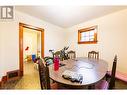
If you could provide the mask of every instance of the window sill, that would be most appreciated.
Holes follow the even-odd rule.
[[[78,44],[97,44],[97,41],[86,41],[88,42],[84,41],[86,42],[78,42]]]

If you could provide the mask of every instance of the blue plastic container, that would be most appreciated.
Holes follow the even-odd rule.
[[[36,57],[36,55],[34,53],[32,56],[32,61],[35,61]]]

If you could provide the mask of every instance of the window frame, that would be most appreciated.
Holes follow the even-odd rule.
[[[93,27],[89,27],[78,30],[78,44],[97,44],[98,40],[97,42],[97,26],[91,26]],[[89,32],[93,30],[95,30],[94,36],[94,40],[92,41],[81,41],[81,33],[84,32]],[[90,37],[90,36],[89,35],[89,37]]]

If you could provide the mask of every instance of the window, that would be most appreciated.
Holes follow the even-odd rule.
[[[97,42],[97,26],[93,26],[91,27],[90,27],[78,30],[78,44],[96,44]]]

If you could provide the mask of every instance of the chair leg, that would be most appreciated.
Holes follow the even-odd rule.
[[[107,82],[111,77],[111,76],[107,74],[105,76]]]

